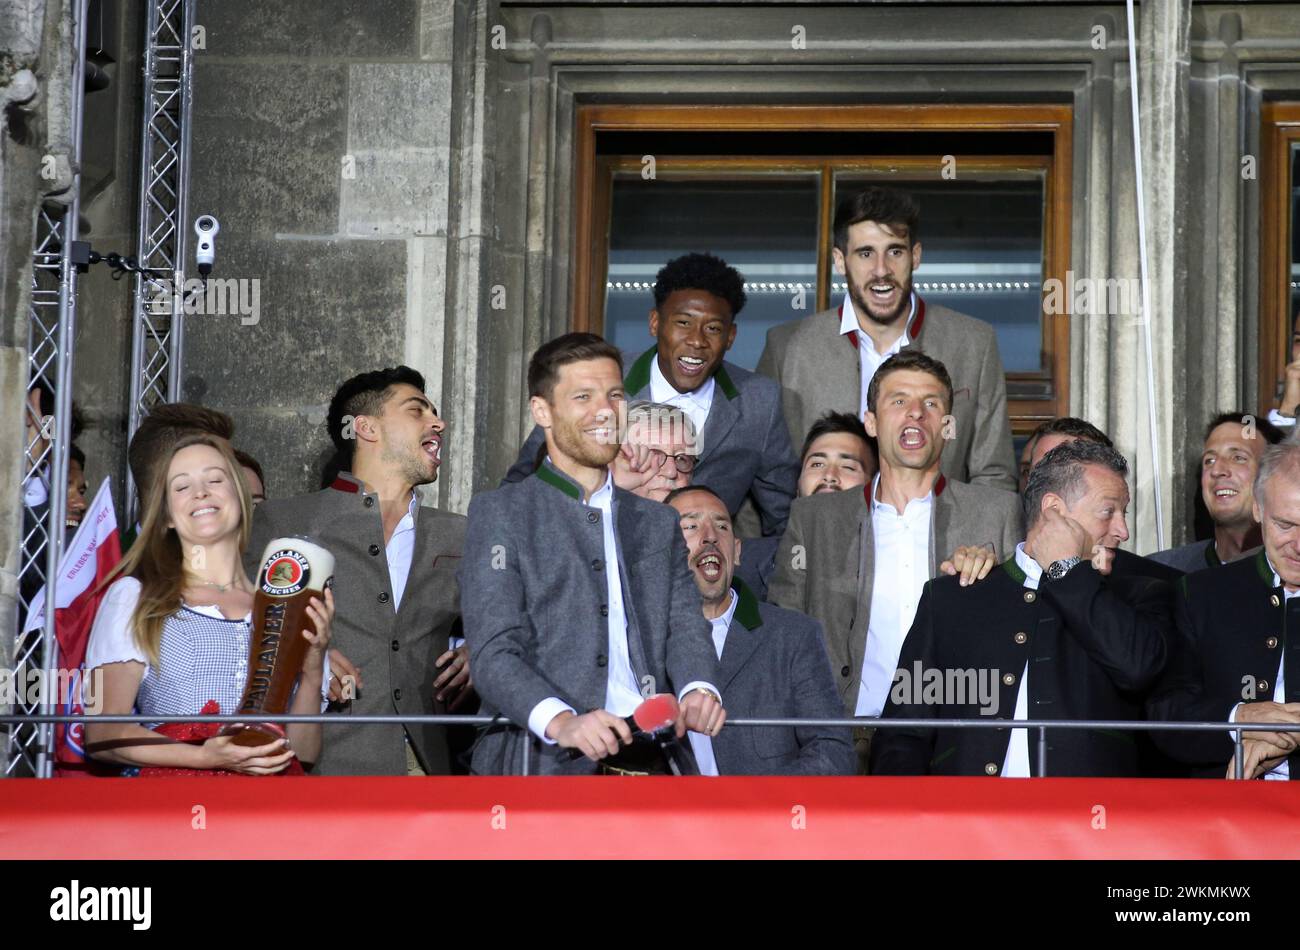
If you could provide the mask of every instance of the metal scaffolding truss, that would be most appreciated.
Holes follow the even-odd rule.
[[[187,247],[186,230],[192,61],[191,33],[196,0],[149,0],[146,12],[141,169],[136,258],[140,267],[170,275],[170,283],[137,273],[133,305],[132,358],[128,416],[131,435],[152,406],[178,398],[181,367],[184,270]],[[49,577],[44,603],[56,603],[57,566],[63,554],[67,475],[71,432],[72,349],[76,324],[76,268],[71,259],[71,244],[78,239],[81,140],[88,0],[73,0],[74,35],[78,37],[69,118],[73,139],[71,160],[74,176],[67,208],[46,204],[39,211],[33,251],[33,289],[28,332],[29,394],[42,381],[55,391],[54,412],[33,413],[24,482],[24,522],[20,562],[20,617],[28,616],[31,598]],[[10,729],[5,743],[4,774],[50,777],[54,766],[53,726],[21,723]],[[14,667],[24,678],[30,669],[58,670],[53,609],[49,609],[41,629],[15,635]],[[15,703],[17,715],[54,714],[56,704],[43,692],[40,703]],[[135,521],[136,498],[128,469],[126,500],[128,523]]]
[[[23,483],[23,524],[19,564],[20,623],[13,653],[16,682],[27,682],[27,673],[33,669],[57,670],[58,663],[53,609],[45,609],[43,626],[24,635],[22,628],[33,604],[29,601],[44,585],[46,606],[55,603],[54,587],[64,544],[71,421],[71,392],[77,271],[71,260],[71,244],[77,239],[80,205],[80,176],[87,0],[73,3],[73,33],[77,43],[72,66],[72,90],[69,98],[70,162],[73,177],[66,206],[43,202],[39,210],[34,235],[32,291],[28,324],[28,420]],[[46,777],[52,774],[53,726],[22,723],[10,728],[5,747],[4,774]],[[42,689],[39,704],[27,701],[14,703],[16,714],[54,714],[56,702]],[[32,405],[31,393],[40,388],[48,393],[53,388],[53,406]]]
[[[141,267],[171,275],[170,285],[139,273],[135,283],[128,431],[133,434],[142,418],[157,404],[179,399],[183,336],[182,294],[186,259],[192,76],[192,47],[189,36],[194,23],[195,0],[150,0],[147,9],[143,116],[141,140],[141,168],[136,257]],[[128,470],[126,496],[128,524],[136,518],[135,486]]]

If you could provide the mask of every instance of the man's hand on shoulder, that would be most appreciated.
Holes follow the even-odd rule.
[[[960,586],[967,586],[985,578],[998,561],[992,542],[977,546],[959,546],[949,559],[940,564],[939,571],[943,574],[951,576],[960,576]]]

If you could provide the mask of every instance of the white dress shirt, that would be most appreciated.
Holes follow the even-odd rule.
[[[1030,761],[1027,729],[1013,729],[1000,777],[1030,777]],[[1041,583],[1042,569],[1038,563],[1024,551],[1024,542],[1016,546],[1015,561],[1025,575],[1024,587],[1036,591]],[[1028,689],[1027,685],[1028,661],[1021,672],[1013,719],[1023,721],[1028,719],[1027,708]]]
[[[874,573],[870,616],[858,698],[855,712],[857,716],[879,717],[889,694],[903,643],[912,625],[923,587],[929,579],[929,551],[933,490],[923,498],[910,500],[901,516],[892,505],[878,500],[879,478],[877,474],[871,485],[871,512],[874,547]]]
[[[413,555],[415,539],[415,517],[419,502],[418,494],[413,491],[407,513],[398,523],[386,546],[385,551],[392,592],[392,602],[395,614],[399,609],[409,575]]]
[[[614,487],[611,475],[607,472],[606,483],[582,504],[601,510],[608,611],[607,622],[607,689],[604,709],[619,717],[627,717],[648,697],[643,695],[631,665],[628,642],[628,632],[612,505]],[[556,744],[544,733],[553,717],[565,711],[578,712],[558,697],[547,697],[534,707],[528,718],[528,728],[547,744]],[[704,681],[692,681],[679,692],[678,699],[697,688],[705,688],[720,696],[716,687]]]
[[[650,396],[654,402],[680,408],[693,423],[696,434],[695,454],[701,454],[700,441],[711,406],[715,387],[715,379],[711,376],[694,392],[681,393],[662,375],[657,357],[651,361],[650,380]]]
[[[1269,422],[1276,426],[1289,428],[1295,426],[1297,421],[1296,417],[1292,416],[1284,416],[1275,408],[1269,411],[1267,418]]]
[[[868,391],[870,383],[879,367],[887,358],[900,352],[902,348],[911,342],[908,331],[916,310],[916,295],[912,293],[910,299],[910,311],[904,323],[904,331],[885,353],[881,354],[877,352],[874,341],[861,328],[850,295],[846,292],[841,307],[840,335],[856,332],[860,364],[860,419],[864,417],[868,407]]]
[[[701,775],[715,776],[719,775],[710,736],[689,731],[688,735]],[[738,598],[734,590],[729,593],[731,598],[727,609],[719,617],[710,619],[713,640],[719,661],[722,656],[728,631],[738,605]]]
[[[1279,663],[1272,700],[1279,704],[1285,703],[1284,654],[1279,657]],[[1283,758],[1278,765],[1264,775],[1264,780],[1289,780],[1289,762],[1287,758]],[[1300,595],[1300,590],[1294,591],[1286,590],[1284,586],[1284,598],[1288,601],[1293,598]],[[1239,703],[1230,711],[1229,722],[1235,722],[1237,712],[1241,704]],[[1274,568],[1273,577],[1273,583],[1275,587],[1283,585],[1280,577]],[[1272,560],[1268,560],[1269,566],[1273,569]]]
[[[45,469],[41,472],[28,475],[22,482],[23,497],[24,505],[30,509],[44,504],[48,501],[49,494]]]

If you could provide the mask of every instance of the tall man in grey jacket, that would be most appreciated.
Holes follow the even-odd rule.
[[[773,603],[807,613],[822,623],[843,706],[849,715],[877,717],[883,708],[904,640],[913,621],[924,584],[945,567],[944,558],[963,549],[983,549],[976,575],[982,578],[999,559],[1007,557],[1019,539],[1022,518],[1018,496],[998,489],[949,481],[941,474],[945,423],[951,403],[952,383],[943,364],[919,352],[905,352],[886,360],[871,382],[866,431],[877,439],[880,470],[864,490],[823,493],[795,500],[767,594]],[[858,736],[859,763],[865,768],[871,734],[865,729]],[[973,576],[966,568],[963,581]]]
[[[725,719],[717,686],[718,666],[673,509],[614,487],[608,466],[620,448],[619,410],[624,400],[621,354],[595,334],[572,333],[546,343],[533,355],[528,372],[531,411],[545,435],[548,456],[530,477],[475,497],[471,504],[461,580],[465,632],[484,713],[500,713],[509,721],[485,731],[474,752],[473,771],[482,774],[589,774],[597,770],[618,774],[655,772],[654,763],[624,721],[646,696],[671,691],[681,702],[678,736],[689,729],[716,737]]]
[[[851,412],[861,418],[865,412],[869,384],[885,359],[904,350],[918,350],[945,364],[953,380],[951,442],[943,453],[942,470],[947,479],[1015,491],[1018,482],[1006,402],[1005,379],[993,328],[984,322],[937,305],[928,305],[913,289],[912,272],[920,266],[919,209],[910,195],[875,185],[843,200],[835,213],[832,255],[836,271],[844,276],[849,289],[839,307],[770,329],[757,370],[781,383],[784,410],[793,443],[798,446],[813,423],[827,411]]]
[[[329,488],[305,496],[271,500],[257,506],[244,566],[253,575],[266,542],[281,535],[308,535],[330,551],[336,558],[333,675],[353,678],[345,685],[332,681],[331,697],[341,701],[331,709],[347,714],[433,714],[436,698],[454,706],[469,686],[468,650],[451,650],[450,635],[460,612],[456,570],[464,540],[465,516],[421,505],[416,486],[434,481],[440,463],[445,424],[424,392],[423,376],[406,366],[360,374],[342,385],[331,403],[326,426],[339,454],[341,472]],[[446,774],[451,768],[446,732],[442,726],[334,725],[327,725],[317,770],[324,774]]]

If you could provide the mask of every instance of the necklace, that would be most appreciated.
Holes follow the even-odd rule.
[[[224,585],[213,581],[204,580],[200,582],[203,586],[209,586],[214,588],[223,593],[228,592],[234,585],[234,581]]]

